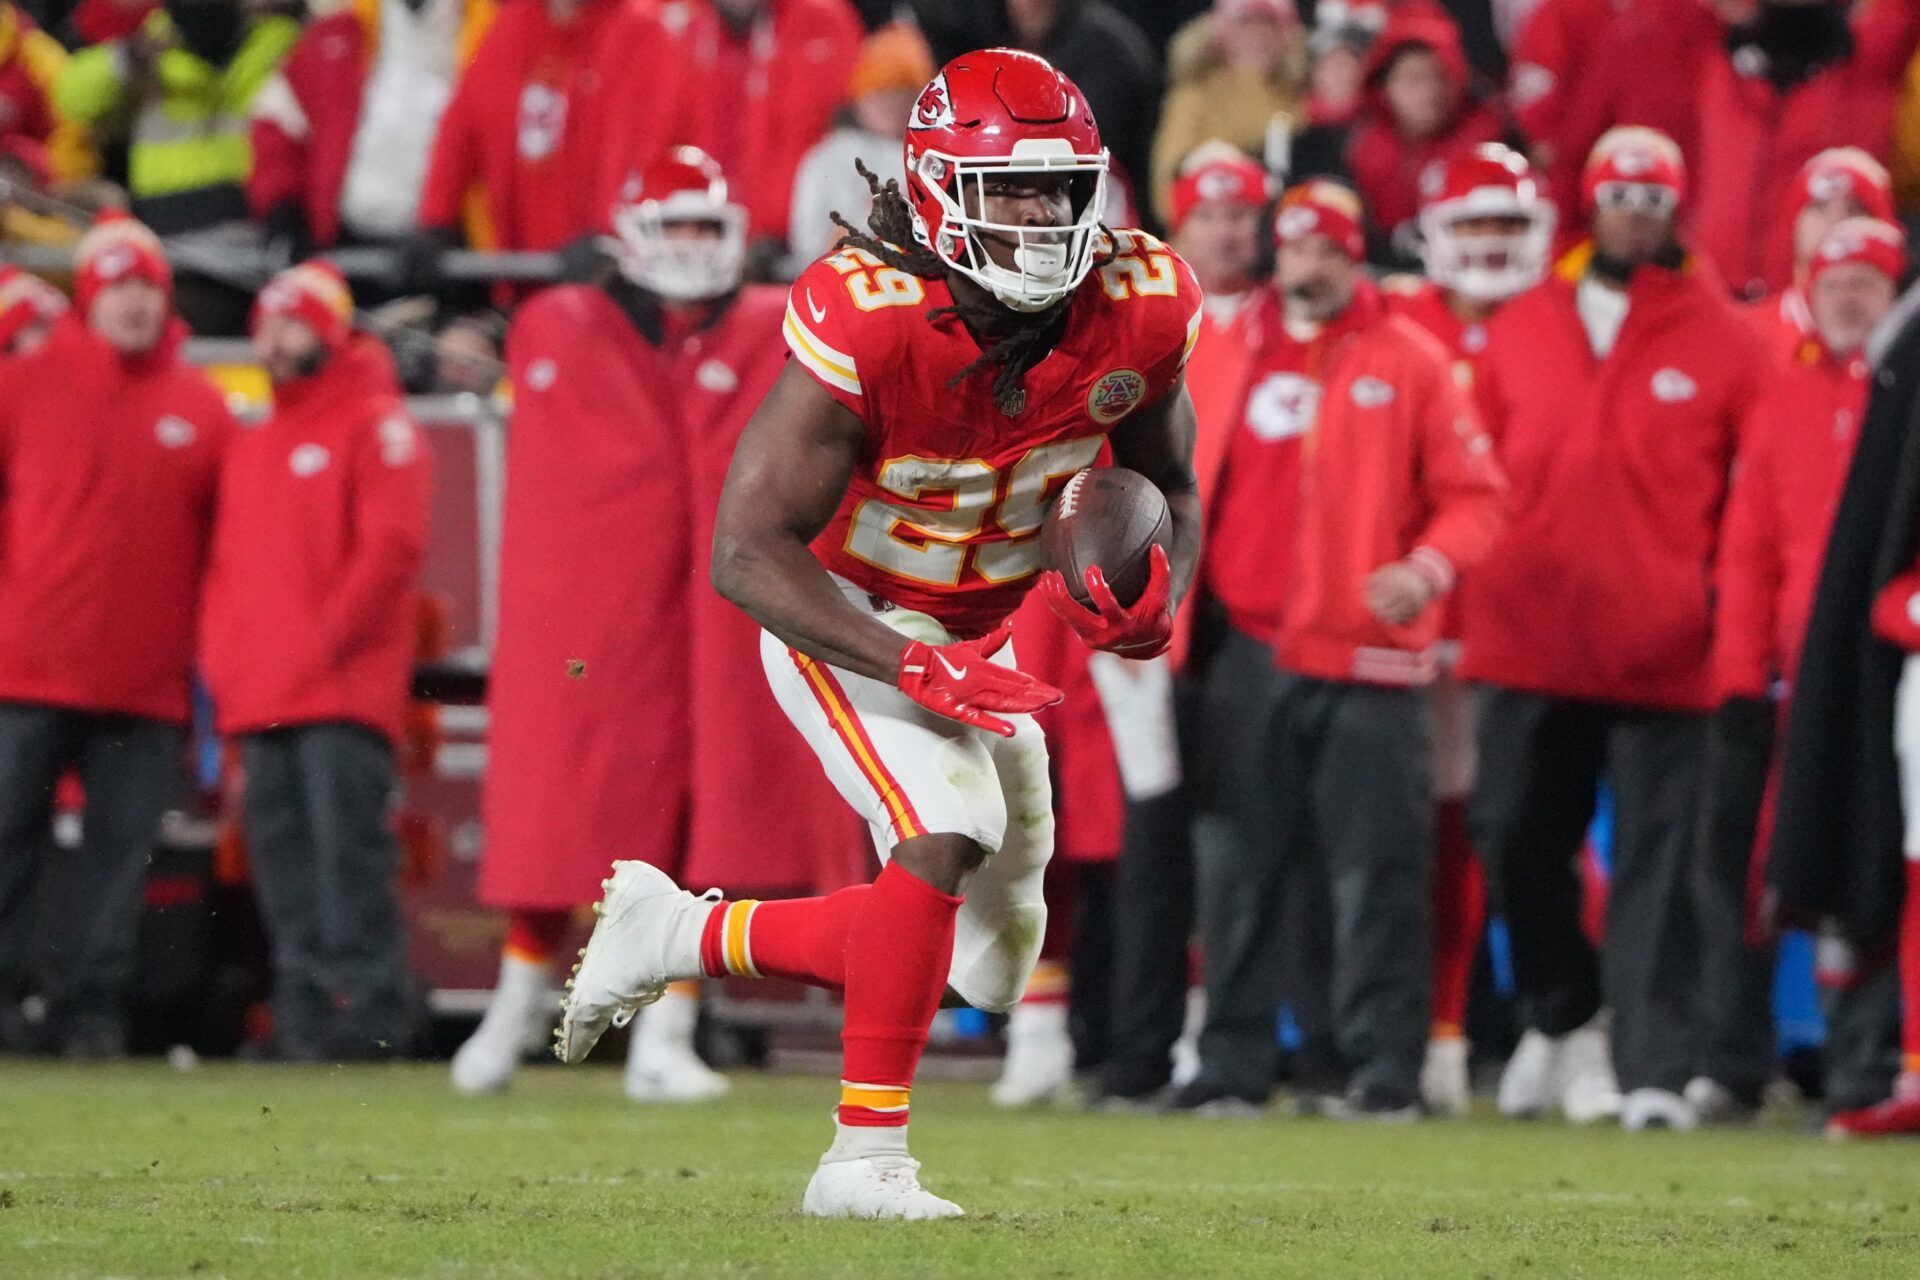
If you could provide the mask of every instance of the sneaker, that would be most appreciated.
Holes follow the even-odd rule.
[[[485,1095],[506,1090],[524,1058],[538,1052],[547,1041],[552,1021],[548,965],[510,956],[503,956],[496,988],[480,1024],[455,1054],[451,1066],[451,1081],[458,1092],[469,1095]]]
[[[1177,1089],[1167,1101],[1165,1109],[1168,1114],[1183,1114],[1211,1118],[1253,1118],[1264,1114],[1268,1100],[1234,1093],[1204,1078],[1200,1077]]]
[[[1438,1116],[1462,1116],[1468,1113],[1472,1101],[1469,1077],[1469,1043],[1459,1035],[1429,1040],[1420,1078],[1420,1095],[1429,1113]]]
[[[629,1099],[652,1103],[695,1103],[720,1099],[730,1091],[729,1079],[706,1064],[697,1054],[693,1040],[700,1002],[693,997],[671,992],[639,1014],[630,1043],[622,1085]]]
[[[1304,1088],[1296,1086],[1289,1097],[1286,1109],[1287,1114],[1298,1119],[1338,1118],[1345,1110],[1346,1102],[1343,1094],[1312,1088]]]
[[[809,1183],[800,1210],[806,1216],[826,1218],[921,1220],[964,1217],[962,1208],[927,1191],[917,1181],[919,1162],[906,1155],[881,1155],[820,1163]]]
[[[1585,1025],[1566,1036],[1562,1045],[1560,1107],[1569,1123],[1586,1125],[1616,1118],[1621,1114],[1622,1100],[1610,1057],[1610,1041],[1606,1016],[1603,1012]]]
[[[1073,1079],[1074,1051],[1067,1025],[1067,1009],[1064,1003],[1021,1003],[1012,1010],[1006,1028],[1007,1049],[1001,1074],[989,1090],[990,1101],[1003,1108],[1018,1108],[1060,1101],[1070,1096]]]
[[[1689,1081],[1682,1093],[1682,1098],[1692,1110],[1700,1124],[1706,1126],[1720,1126],[1744,1124],[1752,1121],[1760,1111],[1759,1103],[1749,1103],[1728,1087],[1709,1077],[1699,1076]]]
[[[1826,1123],[1825,1132],[1829,1138],[1860,1138],[1920,1134],[1920,1076],[1904,1072],[1897,1080],[1893,1097],[1872,1106],[1834,1113]]]
[[[1165,1084],[1133,1092],[1103,1090],[1090,1094],[1086,1100],[1086,1109],[1096,1112],[1121,1115],[1140,1115],[1159,1114],[1168,1110],[1171,1099],[1171,1087]]]
[[[1089,1109],[1122,1112],[1156,1112],[1162,1110],[1170,1089],[1170,1076],[1167,1063],[1156,1065],[1115,1058],[1104,1065],[1086,1099]]]
[[[560,1026],[555,1030],[555,1055],[568,1064],[581,1062],[608,1028],[626,1025],[640,1008],[658,1001],[670,981],[701,977],[699,937],[714,903],[721,899],[717,890],[700,897],[681,889],[664,873],[640,861],[619,861],[603,885],[604,897],[595,907],[596,926],[567,982]]]
[[[1328,1117],[1339,1121],[1396,1124],[1410,1123],[1421,1119],[1424,1114],[1419,1098],[1405,1089],[1376,1082],[1357,1086],[1324,1112]]]
[[[1657,1130],[1690,1131],[1699,1125],[1698,1116],[1681,1094],[1665,1089],[1645,1087],[1635,1089],[1626,1095],[1619,1109],[1621,1127],[1630,1133]]]
[[[1550,1037],[1537,1030],[1527,1029],[1521,1037],[1503,1072],[1498,1086],[1497,1109],[1502,1116],[1518,1119],[1535,1119],[1543,1115],[1558,1102],[1564,1040]]]

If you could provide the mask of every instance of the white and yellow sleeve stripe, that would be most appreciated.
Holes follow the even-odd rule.
[[[1187,324],[1185,341],[1180,361],[1182,368],[1190,358],[1200,333],[1204,308],[1197,305]]]
[[[794,356],[815,376],[830,387],[857,396],[863,393],[853,357],[830,346],[806,325],[790,298],[783,328],[785,339]]]

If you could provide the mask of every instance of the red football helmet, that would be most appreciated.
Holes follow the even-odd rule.
[[[1422,206],[1419,217],[1427,275],[1438,284],[1475,301],[1498,302],[1538,283],[1547,268],[1555,222],[1554,206],[1542,193],[1525,157],[1505,145],[1488,142],[1463,157],[1434,163],[1422,175]],[[1511,229],[1462,231],[1458,224],[1478,219],[1499,219],[1513,223]]]
[[[743,273],[746,237],[746,211],[730,199],[728,184],[718,162],[698,148],[682,145],[627,179],[613,209],[612,224],[623,248],[618,261],[623,273],[641,287],[670,301],[695,301],[721,297],[738,287]]]
[[[952,268],[988,289],[1004,304],[1019,311],[1042,311],[1069,296],[1092,268],[1104,205],[1109,158],[1086,100],[1069,79],[1037,55],[1010,49],[989,49],[954,58],[922,91],[910,115],[905,135],[906,190],[914,214],[915,236]],[[1006,174],[1067,175],[1073,220],[1064,226],[1038,228],[990,222],[984,216],[986,181]],[[1000,266],[987,254],[986,241],[1012,246],[1015,266]]]

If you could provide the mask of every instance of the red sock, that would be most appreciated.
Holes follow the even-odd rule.
[[[906,1126],[912,1080],[950,971],[959,898],[940,892],[891,862],[880,874],[853,920],[846,942],[846,987],[843,1044],[844,1061],[839,1121],[848,1126],[889,1127]]]
[[[537,964],[544,964],[550,961],[558,949],[571,921],[570,913],[561,909],[515,909],[510,914],[503,952],[517,959]]]
[[[702,963],[709,976],[779,977],[839,991],[845,987],[848,936],[858,908],[870,894],[872,885],[857,885],[823,897],[758,902],[746,900],[725,903],[710,914],[702,935]]]
[[[1899,930],[1898,959],[1902,997],[1902,1037],[1903,1071],[1920,1075],[1920,859],[1910,858],[1906,863],[1906,891]]]
[[[1434,1038],[1457,1038],[1463,1034],[1472,973],[1484,926],[1485,906],[1484,876],[1468,835],[1464,800],[1450,799],[1437,802],[1435,820],[1435,863],[1432,883],[1433,947],[1432,951],[1433,1031]]]

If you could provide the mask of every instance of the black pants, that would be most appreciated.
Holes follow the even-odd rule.
[[[1112,898],[1113,973],[1110,996],[1109,1051],[1102,1073],[1103,1092],[1133,1098],[1165,1086],[1171,1075],[1171,1051],[1183,1028],[1189,975],[1188,948],[1194,925],[1194,877],[1192,831],[1199,780],[1191,746],[1197,741],[1199,691],[1177,676],[1174,688],[1177,724],[1182,750],[1182,781],[1174,790],[1146,799],[1131,800],[1126,804],[1124,842],[1115,870]]]
[[[1698,1072],[1719,1082],[1750,1107],[1760,1104],[1777,1062],[1771,992],[1777,952],[1772,942],[1749,939],[1751,866],[1773,757],[1775,708],[1769,701],[1732,700],[1712,719],[1704,767],[1703,800],[1691,888],[1699,933],[1701,1014]]]
[[[407,1030],[403,936],[395,882],[399,851],[386,819],[394,780],[393,750],[385,737],[355,724],[311,724],[246,735],[240,741],[245,777],[244,821],[256,886],[273,947],[275,1031],[284,1054],[297,1058],[374,1056],[400,1047]]]
[[[133,971],[146,875],[166,807],[178,797],[184,734],[176,725],[139,717],[99,714],[32,704],[0,703],[0,927],[10,935],[6,950],[14,951],[28,925],[21,910],[47,849],[55,786],[65,769],[78,768],[86,802],[74,880],[85,888],[75,900],[88,904],[87,914],[59,932],[64,944],[39,981],[48,1000],[53,1034],[72,1047],[84,1039],[94,1051],[114,1052],[124,1043],[125,1003]]]
[[[1901,995],[1897,966],[1889,960],[1869,965],[1852,986],[1822,990],[1821,1001],[1826,1023],[1826,1039],[1823,1052],[1827,1104],[1832,1111],[1845,1111],[1875,1105],[1890,1096],[1901,1062],[1899,1025]]]
[[[1282,997],[1293,1007],[1305,1041],[1298,1077],[1307,1089],[1353,1087],[1381,1086],[1414,1098],[1429,1025],[1431,773],[1427,702],[1421,692],[1316,680],[1275,670],[1269,648],[1244,636],[1227,639],[1209,682],[1210,724],[1219,754],[1215,778],[1223,840],[1202,842],[1201,866],[1208,1015],[1201,1046],[1203,1076],[1241,1096],[1265,1096],[1273,1069],[1275,1012]]]
[[[1708,731],[1704,716],[1571,700],[1490,687],[1484,689],[1479,732],[1480,768],[1469,816],[1477,845],[1485,858],[1492,909],[1504,917],[1511,942],[1520,1014],[1524,1025],[1558,1037],[1584,1024],[1605,1004],[1613,1008],[1613,1059],[1622,1090],[1651,1086],[1680,1091],[1695,1070],[1699,1021],[1699,950],[1692,894],[1701,773]],[[1604,958],[1597,957],[1581,928],[1582,891],[1576,864],[1603,776],[1612,785],[1616,806],[1613,860]]]

